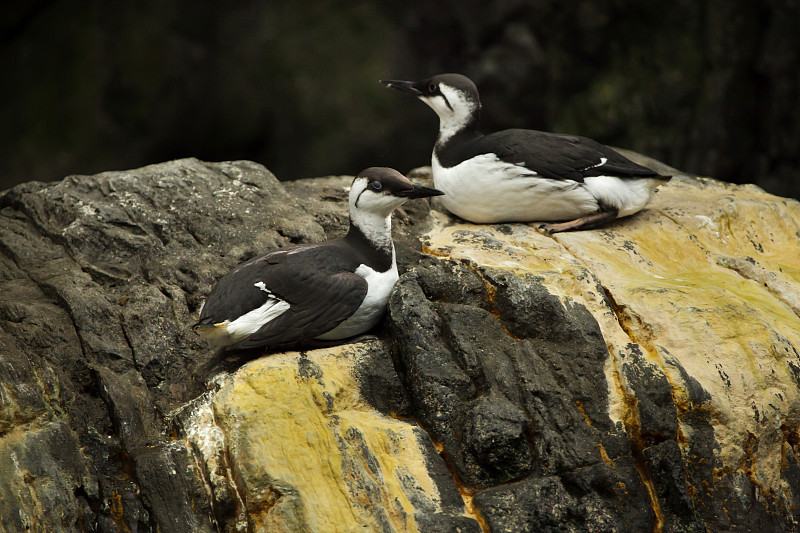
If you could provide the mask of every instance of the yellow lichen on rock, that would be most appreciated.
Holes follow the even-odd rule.
[[[220,428],[225,436],[223,447],[231,463],[230,482],[246,512],[240,516],[247,521],[247,529],[258,531],[321,531],[342,532],[371,530],[392,531],[417,531],[415,513],[422,504],[427,511],[438,509],[440,500],[437,486],[430,477],[421,438],[427,438],[417,426],[383,416],[362,401],[356,377],[356,363],[373,345],[363,343],[321,350],[276,354],[253,361],[222,381],[221,387],[211,400],[214,426]]]
[[[786,296],[800,293],[800,278],[796,276],[800,265],[800,205],[796,201],[773,197],[752,187],[738,187],[711,181],[679,181],[664,189],[648,211],[628,222],[623,221],[608,230],[556,236],[597,277],[616,302],[619,320],[633,341],[645,346],[651,358],[672,381],[674,395],[685,395],[679,369],[668,361],[671,356],[710,394],[716,438],[721,444],[720,454],[725,469],[733,471],[750,458],[758,466],[753,468],[752,478],[767,495],[778,489],[782,444],[781,425],[800,417],[800,369],[797,350],[800,345],[800,319]],[[730,268],[729,256],[763,267],[762,273],[769,272],[773,290],[758,279],[749,279],[741,269]],[[749,458],[742,444],[750,433],[759,439],[758,456]]]
[[[623,399],[631,393],[618,369],[630,344],[638,345],[649,362],[658,365],[671,382],[676,406],[689,402],[683,376],[689,373],[711,397],[703,407],[709,410],[724,472],[744,472],[766,496],[780,496],[781,449],[786,437],[800,425],[800,299],[800,204],[796,201],[772,196],[753,186],[736,186],[709,180],[680,177],[663,186],[646,210],[600,229],[544,236],[533,225],[513,224],[476,227],[437,213],[436,227],[423,237],[424,250],[438,257],[469,261],[477,267],[490,267],[536,277],[551,292],[585,305],[598,321],[611,354],[606,369],[611,401],[611,419],[623,420],[630,407]],[[753,435],[758,441],[757,451],[743,444]]]
[[[520,224],[504,224],[492,226],[483,226],[461,223],[439,212],[433,212],[434,228],[422,237],[423,251],[437,257],[468,261],[476,266],[502,269],[521,276],[536,276],[553,294],[581,303],[591,311],[600,326],[609,349],[613,353],[632,342],[619,323],[616,315],[608,303],[599,281],[585,265],[557,240],[539,233],[534,225]],[[623,385],[617,381],[614,359],[609,358],[606,368],[609,381],[610,408],[612,419],[623,420],[626,415],[626,395],[619,389]]]

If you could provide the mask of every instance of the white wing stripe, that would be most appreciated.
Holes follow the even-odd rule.
[[[600,162],[594,165],[589,166],[583,169],[583,170],[587,170],[605,165],[606,164],[608,159],[604,157],[600,157]]]
[[[265,292],[271,297],[275,297],[273,293],[268,289],[267,289],[265,284],[263,281],[259,281],[254,284],[254,286]]]
[[[235,342],[256,332],[269,322],[281,315],[289,309],[290,305],[285,301],[279,298],[266,288],[265,283],[260,281],[254,284],[254,285],[268,294],[268,300],[261,306],[248,312],[227,324],[226,330],[231,337]]]

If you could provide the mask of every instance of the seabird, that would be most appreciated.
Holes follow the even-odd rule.
[[[478,130],[481,107],[478,90],[470,79],[460,74],[441,74],[421,81],[380,80],[385,86],[416,96],[434,110],[440,119],[439,131],[432,155],[434,186],[444,192],[443,204],[452,213],[473,223],[525,222],[560,222],[539,225],[545,232],[551,233],[597,227],[613,219],[636,213],[648,203],[656,187],[670,178],[633,162],[607,146],[585,137],[521,129],[511,129],[485,135]]]
[[[235,349],[272,348],[294,345],[310,340],[332,341],[356,336],[372,328],[382,318],[390,294],[398,278],[394,247],[391,234],[391,212],[410,199],[442,195],[442,191],[414,184],[394,169],[374,167],[363,171],[354,178],[349,194],[350,227],[345,237],[316,244],[299,245],[279,250],[250,260],[238,266],[221,278],[211,291],[193,328],[215,346],[222,347],[234,345]]]

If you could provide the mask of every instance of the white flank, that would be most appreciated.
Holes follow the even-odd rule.
[[[432,159],[434,186],[446,194],[440,198],[447,209],[463,219],[477,223],[485,223],[570,220],[598,211],[597,199],[581,184],[570,180],[563,181],[538,177],[534,172],[523,167],[502,161],[493,154],[482,154],[450,168],[442,168],[434,152]]]
[[[610,176],[585,177],[583,184],[569,180],[554,180],[540,177],[522,166],[504,162],[492,154],[479,155],[451,168],[442,168],[434,152],[432,159],[434,186],[445,193],[441,200],[445,207],[454,214],[466,220],[477,223],[486,223],[572,220],[598,211],[601,204],[619,209],[618,218],[637,213],[649,202],[656,187],[661,184],[661,180],[645,178],[626,179]],[[607,162],[607,158],[601,158],[601,162],[595,166],[601,166]]]
[[[604,204],[614,207],[619,211],[618,217],[625,217],[640,211],[650,200],[655,189],[663,181],[648,178],[630,179],[623,179],[611,176],[584,177],[585,186],[595,198]]]
[[[393,288],[399,277],[395,259],[394,246],[392,252],[392,267],[385,272],[378,272],[363,264],[356,269],[355,273],[365,279],[368,284],[368,291],[365,298],[356,312],[332,330],[315,338],[322,340],[334,340],[348,338],[366,332],[380,321],[384,313]]]
[[[268,290],[263,282],[257,282],[254,285],[268,294],[268,299],[263,305],[243,315],[232,321],[226,321],[225,328],[232,342],[236,342],[256,332],[269,322],[273,320],[288,310],[291,306],[286,302],[276,297],[272,292]]]

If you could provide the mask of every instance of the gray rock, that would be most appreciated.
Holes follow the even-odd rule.
[[[2,457],[17,457],[0,468],[6,488],[0,506],[0,522],[5,529],[18,530],[25,525],[50,531],[91,530],[129,530],[211,531],[213,522],[204,490],[188,456],[171,446],[165,414],[205,390],[205,383],[191,374],[197,362],[213,355],[188,329],[209,286],[228,269],[260,252],[295,242],[312,242],[324,239],[324,231],[262,166],[247,162],[209,164],[187,159],[125,172],[70,177],[53,184],[25,183],[0,195],[0,346],[0,380],[4,390],[0,424]],[[29,479],[33,490],[23,489]]]
[[[54,184],[27,183],[0,194],[0,494],[0,529],[62,531],[227,531],[246,526],[249,505],[236,490],[237,466],[212,446],[207,457],[185,445],[189,409],[217,385],[197,370],[216,355],[189,330],[201,303],[214,281],[239,262],[277,247],[335,237],[347,230],[346,193],[350,177],[332,177],[281,184],[265,168],[249,162],[209,163],[188,159],[128,171],[71,177]],[[466,260],[434,257],[422,234],[432,223],[427,202],[414,202],[394,217],[401,278],[391,299],[387,319],[373,333],[379,337],[356,368],[361,397],[385,415],[414,423],[438,500],[409,485],[414,519],[421,531],[448,532],[503,531],[787,531],[796,528],[800,475],[796,426],[784,419],[779,473],[784,493],[767,496],[752,473],[761,439],[751,434],[740,443],[748,462],[735,471],[724,470],[709,380],[654,340],[650,348],[665,364],[653,365],[634,342],[619,355],[616,377],[625,387],[623,423],[611,419],[620,399],[609,396],[609,350],[596,316],[579,299],[552,291],[540,276]],[[502,224],[456,233],[451,243],[504,253],[503,238],[520,230]],[[347,482],[376,493],[378,483],[367,475],[376,450],[358,446],[365,436],[354,429],[345,435],[367,466]],[[302,502],[287,483],[279,507],[285,524],[304,524]],[[599,310],[615,316],[620,307],[589,274]],[[296,369],[298,379],[312,380],[320,370],[301,356]],[[264,496],[258,505],[275,501],[253,476],[246,490]],[[775,336],[774,350],[791,350],[789,339]],[[234,366],[260,353],[248,353],[233,361]],[[766,424],[765,414],[755,412],[757,424]]]
[[[563,304],[534,280],[516,277],[497,271],[476,269],[459,272],[463,285],[474,289],[442,293],[443,280],[453,277],[452,266],[441,262],[404,274],[390,303],[390,326],[399,361],[398,371],[406,382],[415,414],[434,439],[444,447],[443,455],[465,485],[476,492],[474,503],[494,531],[539,531],[558,524],[562,531],[582,531],[590,523],[597,530],[621,530],[624,523],[647,523],[653,516],[627,440],[608,418],[608,399],[603,368],[606,349],[594,318],[577,304]],[[617,479],[626,486],[625,497],[636,494],[637,504],[621,506]],[[600,451],[607,442],[613,453],[614,466],[606,465]],[[481,277],[492,292],[478,291],[470,280]],[[433,300],[447,297],[452,303],[427,301],[425,287]],[[582,485],[578,499],[573,496],[573,488]],[[500,310],[498,318],[485,308]],[[568,480],[570,490],[563,488],[561,480]],[[524,480],[509,486],[506,481]]]

